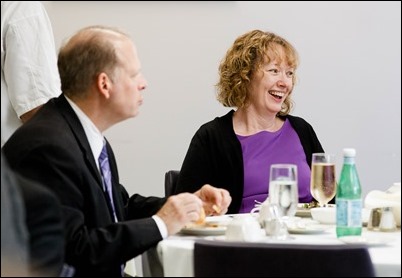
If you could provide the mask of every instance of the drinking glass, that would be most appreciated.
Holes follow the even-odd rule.
[[[337,186],[335,176],[335,155],[331,154],[323,153],[312,153],[312,166],[311,175],[310,190],[313,197],[318,201],[319,205],[325,207],[330,200],[333,199],[336,194],[336,188]]]
[[[276,240],[285,240],[292,239],[287,230],[287,222],[295,213],[297,208],[298,200],[297,171],[297,165],[291,164],[272,164],[270,169],[269,190],[269,202],[271,218],[265,221],[265,230],[267,235]]]
[[[297,208],[298,200],[297,172],[297,165],[291,164],[272,164],[270,170],[269,193],[269,197],[270,203],[277,206],[280,216],[281,217],[286,216],[290,217],[294,216]]]

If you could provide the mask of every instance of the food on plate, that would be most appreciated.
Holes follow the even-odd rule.
[[[213,218],[212,219],[207,217],[204,208],[201,208],[200,215],[199,219],[197,221],[186,224],[184,228],[187,229],[197,228],[195,229],[204,228],[219,228],[226,227],[227,222],[228,220],[221,222],[223,221],[218,221],[216,220],[218,216],[213,216]],[[219,213],[221,212],[221,208],[217,205],[213,205],[212,208],[215,212]]]
[[[313,200],[313,201],[309,203],[305,203],[301,205],[303,206],[300,208],[306,209],[310,209],[316,207],[318,207],[319,206],[317,201]]]
[[[203,228],[219,228],[226,227],[227,221],[217,221],[215,216],[211,218],[206,217],[205,210],[202,208],[200,212],[200,216],[198,220],[197,221],[186,224],[184,228],[187,229],[197,228],[195,229]],[[220,208],[216,206],[215,210]]]
[[[221,212],[221,208],[218,206],[214,204],[212,207],[212,208],[215,212],[219,214]]]
[[[205,223],[206,216],[205,211],[203,207],[201,207],[199,219],[194,223],[197,225],[201,225]]]

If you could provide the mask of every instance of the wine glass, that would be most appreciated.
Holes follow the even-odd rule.
[[[333,199],[336,194],[336,188],[337,186],[335,176],[335,155],[331,154],[323,153],[312,153],[312,166],[311,175],[310,190],[312,195],[318,202],[320,206],[325,207],[330,200]]]

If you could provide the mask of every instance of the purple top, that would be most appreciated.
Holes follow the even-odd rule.
[[[262,202],[268,197],[268,192],[270,165],[279,163],[284,164],[296,164],[298,169],[298,184],[299,202],[311,202],[313,198],[310,192],[310,179],[311,171],[306,159],[304,151],[299,138],[297,134],[287,119],[282,128],[275,132],[262,131],[249,136],[245,136],[237,135],[242,147],[244,168],[244,186],[243,199],[239,213],[248,213],[255,206],[255,200]]]

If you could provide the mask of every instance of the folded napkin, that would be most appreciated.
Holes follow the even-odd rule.
[[[385,191],[375,190],[369,192],[366,197],[364,202],[365,208],[372,209],[370,208],[388,207],[392,207],[393,212],[397,226],[401,227],[401,183],[399,182],[394,184]]]

